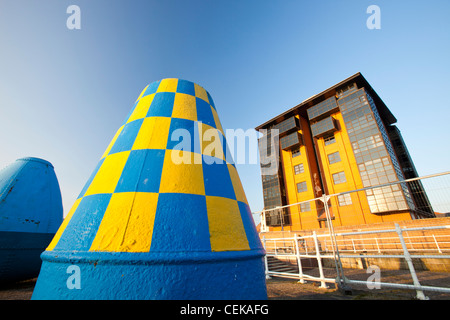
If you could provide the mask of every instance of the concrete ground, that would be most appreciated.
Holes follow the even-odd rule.
[[[369,289],[367,285],[353,284],[344,291],[338,289],[334,283],[327,283],[328,289],[320,288],[320,282],[309,281],[304,284],[300,284],[297,280],[274,277],[271,279],[267,280],[267,286],[269,299],[274,300],[416,300],[417,294],[415,290],[410,290],[391,288]],[[426,271],[418,271],[417,275],[421,285],[450,288],[450,273],[441,273]],[[413,284],[412,279],[408,270],[383,270],[381,273],[380,282],[408,284]],[[367,274],[365,270],[355,269],[345,269],[344,273],[347,278],[352,280],[367,281],[371,274]],[[430,300],[450,300],[450,293],[446,293],[431,291],[425,291],[424,294]],[[334,278],[335,274],[334,270],[325,269],[325,278]],[[308,274],[318,276],[309,270]]]
[[[320,283],[310,281],[304,284],[300,284],[294,279],[287,279],[274,277],[266,281],[269,300],[414,300],[417,293],[413,290],[391,289],[369,289],[364,285],[354,285],[346,292],[337,289],[333,283],[328,283],[328,289],[320,288]],[[30,300],[32,295],[36,279],[29,280],[10,284],[0,284],[0,300]],[[426,271],[422,271],[417,273],[421,284],[429,286],[440,286],[450,288],[450,273],[439,273]],[[412,283],[410,273],[406,270],[384,270],[381,275],[381,282]],[[349,269],[345,269],[345,276],[350,279],[366,281],[370,275],[365,273],[365,270]],[[450,293],[445,293],[430,291],[426,291],[425,294],[430,300],[450,300]],[[327,278],[331,275],[324,274]]]

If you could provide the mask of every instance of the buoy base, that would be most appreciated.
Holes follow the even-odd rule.
[[[43,261],[40,273],[32,296],[33,300],[191,300],[267,300],[267,294],[264,276],[264,263],[263,259],[264,251],[250,251],[229,252],[171,253],[138,253],[70,252],[46,251],[41,256]]]
[[[41,266],[41,261],[40,256],[50,242],[55,233],[16,232],[12,232],[0,231],[0,283],[7,283],[26,280],[37,277]]]

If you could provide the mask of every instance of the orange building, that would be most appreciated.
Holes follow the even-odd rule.
[[[271,210],[266,213],[266,225],[272,230],[300,230],[326,227],[326,220],[324,206],[320,200],[306,201],[319,198],[324,194],[331,195],[358,189],[365,190],[332,196],[328,202],[333,225],[337,226],[367,224],[388,221],[398,221],[434,217],[434,213],[420,181],[404,183],[394,183],[418,176],[413,163],[399,131],[395,125],[396,119],[363,76],[359,73],[310,98],[256,128],[263,135],[259,142],[261,168],[265,210],[303,202],[303,203],[278,210]]]

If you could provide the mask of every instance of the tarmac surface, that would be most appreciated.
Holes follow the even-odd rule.
[[[417,300],[417,292],[412,290],[393,288],[372,288],[371,290],[367,284],[351,284],[346,290],[338,289],[334,283],[326,283],[328,288],[320,288],[320,282],[307,281],[305,284],[301,284],[295,279],[289,279],[274,277],[266,281],[269,299],[278,300]],[[450,273],[441,272],[417,271],[417,276],[421,285],[426,286],[442,287],[450,289]],[[380,282],[403,284],[413,284],[412,278],[408,270],[382,270],[380,280]],[[367,274],[365,270],[357,269],[344,269],[344,273],[347,278],[353,280],[368,281],[371,274]],[[434,291],[425,291],[424,294],[429,300],[450,300],[450,293],[446,293]],[[327,278],[334,278],[335,274],[331,269],[324,269],[324,276]],[[320,276],[317,274],[311,274],[315,276]]]
[[[309,281],[303,284],[299,283],[296,279],[289,279],[274,277],[266,281],[269,300],[416,300],[416,292],[413,290],[387,288],[375,289],[370,289],[365,285],[353,285],[347,291],[337,289],[334,283],[327,283],[328,288],[320,288],[320,282]],[[30,300],[37,279],[30,280],[7,284],[0,284],[0,300]],[[421,285],[432,286],[438,286],[450,288],[450,273],[440,273],[425,271],[419,271],[417,274]],[[381,276],[381,282],[386,282],[405,283],[412,284],[411,276],[407,270],[384,270]],[[365,270],[350,269],[346,269],[345,274],[348,279],[367,281],[370,275],[365,273]],[[450,293],[446,293],[431,291],[426,291],[425,294],[430,300],[450,300]]]

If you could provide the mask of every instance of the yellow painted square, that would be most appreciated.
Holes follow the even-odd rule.
[[[187,94],[181,93],[176,93],[174,103],[172,115],[173,118],[178,118],[191,120],[193,121],[197,121],[197,117],[196,102],[195,97]]]
[[[48,247],[47,246],[46,251],[52,251],[59,241],[62,235],[71,219],[79,204],[83,198],[80,198],[76,200],[71,209],[63,221],[52,240]]]
[[[169,79],[165,79],[161,80],[160,84],[157,90],[157,92],[176,92],[177,87],[178,83],[178,79],[170,78]]]
[[[205,195],[203,176],[202,162],[196,160],[195,154],[191,152],[179,150],[166,150],[159,193],[181,193]],[[189,161],[180,161],[180,159],[186,159]]]
[[[124,235],[126,231],[127,222],[130,215],[134,199],[134,192],[127,192],[125,193],[117,193],[112,195],[107,208],[104,214],[98,230],[89,250],[90,251],[116,251],[120,246]]]
[[[149,117],[144,119],[140,129],[133,145],[132,150],[145,149],[166,149],[169,134],[170,124],[171,118],[163,117]]]
[[[106,157],[115,143],[118,137],[123,129],[125,125],[122,125],[115,134],[115,135],[108,146],[101,158],[102,158]]]
[[[115,153],[110,155],[105,158],[102,164],[87,190],[85,196],[94,194],[109,193],[113,193],[119,180],[129,155],[131,151],[125,151],[123,152]]]
[[[175,149],[170,151],[171,153],[171,160],[174,165],[183,164],[199,164],[199,165],[203,164],[203,158],[201,154],[194,152],[187,151]]]
[[[158,193],[136,192],[131,215],[129,220],[128,225],[122,245],[122,250],[129,252],[147,252],[150,250],[158,198]]]
[[[237,201],[226,198],[211,196],[206,196],[207,211],[209,227],[211,247],[212,251],[229,251],[250,250],[248,242]]]
[[[140,99],[135,108],[133,112],[130,116],[126,123],[128,123],[135,120],[145,118],[148,112],[150,106],[152,102],[155,95],[156,94],[149,94],[151,95],[147,95],[141,99]]]
[[[217,129],[225,135],[217,113],[215,109],[211,106],[210,105],[211,109],[214,119],[216,126]]]
[[[240,179],[236,168],[232,165],[228,163],[229,164],[227,164],[233,186],[237,200],[245,203],[248,204],[246,196]]]
[[[106,210],[99,228],[90,248],[90,251],[134,252],[148,252],[150,249],[156,208],[158,197],[158,193],[144,193],[127,192],[123,193],[117,193],[113,194]]]
[[[220,134],[218,129],[212,127],[206,124],[199,122],[199,133],[201,133],[200,142],[201,150],[202,154],[215,157],[220,159],[225,160],[222,144],[224,142],[220,140],[225,138]]]
[[[205,89],[200,86],[196,84],[194,84],[195,92],[195,96],[202,99],[207,102],[209,103],[209,101],[207,93]]]

